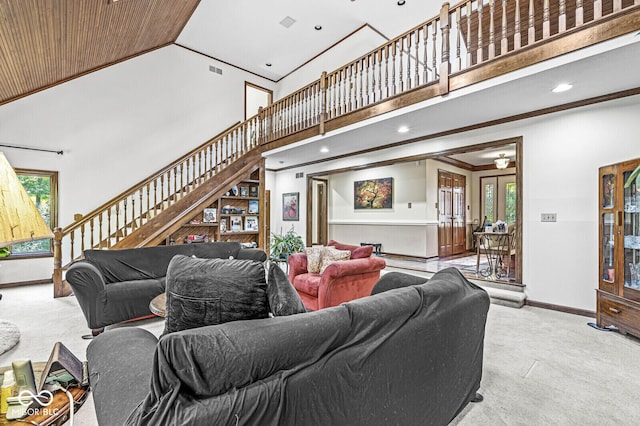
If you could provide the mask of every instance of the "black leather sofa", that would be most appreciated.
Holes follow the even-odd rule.
[[[490,299],[485,291],[469,282],[454,268],[437,273],[430,280],[400,273],[387,273],[377,283],[370,296],[318,311],[280,317],[230,322],[166,334],[158,341],[151,333],[135,327],[112,330],[95,338],[86,350],[97,417],[100,425],[388,425],[446,425],[471,401],[477,399],[482,373],[484,333]]]
[[[116,250],[84,250],[84,259],[72,264],[66,274],[66,280],[71,286],[94,336],[103,331],[105,326],[150,315],[149,303],[155,297],[165,291],[165,280],[168,264],[175,255],[179,254],[204,258],[223,258],[248,259],[260,261],[266,261],[266,252],[256,249],[244,249],[239,242],[214,242],[206,243],[176,245]]]

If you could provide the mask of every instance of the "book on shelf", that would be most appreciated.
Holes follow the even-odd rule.
[[[219,224],[219,229],[220,233],[228,232],[227,231],[227,219],[223,218],[222,218]]]
[[[258,231],[258,217],[256,216],[246,216],[245,219],[245,231]]]
[[[230,219],[231,231],[242,231],[242,217],[240,216],[231,216]]]
[[[243,197],[248,197],[249,189],[248,187],[244,186],[242,187],[240,187],[240,196]]]
[[[213,223],[217,221],[217,209],[215,208],[205,208],[203,211],[203,223]]]
[[[258,197],[259,195],[259,187],[256,185],[253,185],[249,186],[249,196],[252,197]]]
[[[259,212],[259,207],[258,200],[249,200],[248,203],[248,207],[247,212],[250,214],[258,214]]]

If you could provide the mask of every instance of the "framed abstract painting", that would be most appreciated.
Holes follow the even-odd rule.
[[[373,179],[354,182],[354,209],[388,209],[392,208],[393,190],[393,178],[389,177],[387,178]]]

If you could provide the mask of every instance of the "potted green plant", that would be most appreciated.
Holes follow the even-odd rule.
[[[272,231],[270,238],[270,250],[272,259],[279,259],[286,260],[290,254],[297,253],[304,251],[305,247],[302,237],[295,232],[293,226],[292,226],[290,230],[283,234],[273,233]]]

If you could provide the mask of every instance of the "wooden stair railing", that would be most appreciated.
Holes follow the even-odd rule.
[[[167,236],[175,232],[191,219],[202,217],[202,209],[207,206],[230,190],[232,186],[248,176],[254,171],[263,167],[264,161],[259,150],[255,149],[246,153],[240,158],[215,175],[215,179],[209,179],[163,211],[161,215],[152,218],[139,228],[111,248],[115,249],[132,248],[157,245],[166,240]]]
[[[71,290],[63,283],[63,269],[73,261],[81,257],[83,250],[91,248],[104,249],[113,247],[148,220],[160,214],[211,178],[221,172],[247,153],[259,149],[258,136],[258,117],[255,116],[244,122],[236,124],[136,185],[130,188],[80,219],[63,229],[58,228],[54,230],[54,270],[53,274],[54,290],[54,297],[67,295]]]

